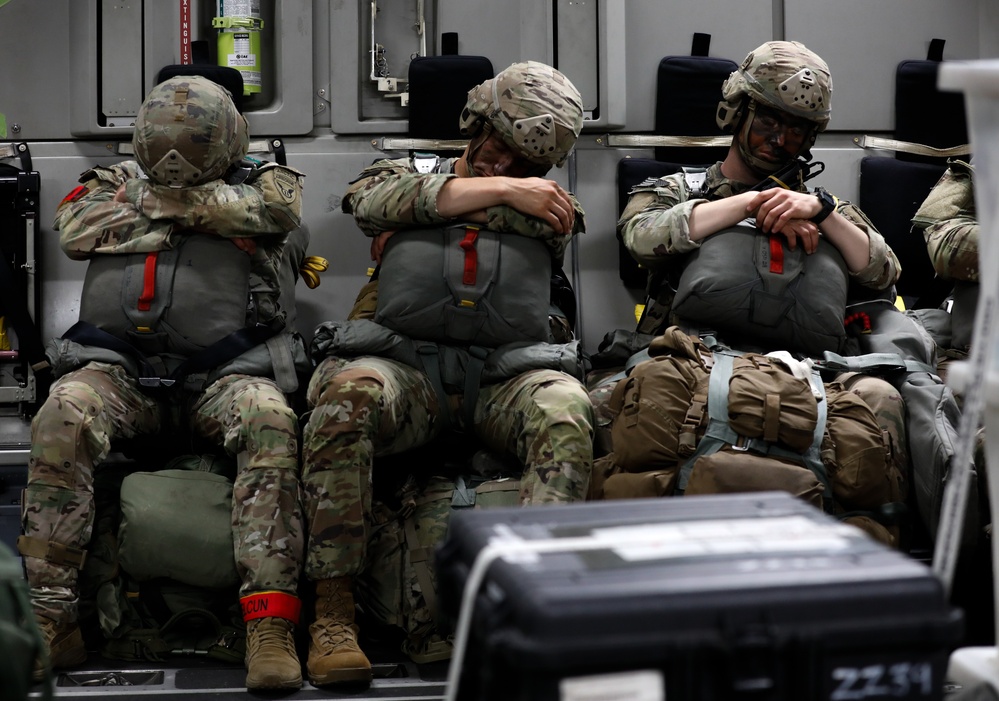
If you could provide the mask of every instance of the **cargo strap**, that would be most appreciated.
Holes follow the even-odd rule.
[[[969,155],[971,151],[970,143],[947,148],[937,148],[917,143],[867,135],[863,135],[853,140],[856,145],[864,149],[875,149],[890,150],[926,156],[943,158]]]
[[[845,357],[830,351],[825,351],[823,360],[814,362],[816,369],[834,372],[855,372],[878,375],[895,372],[923,372],[936,374],[936,369],[922,362],[910,359],[905,359],[898,353],[874,353]]]
[[[39,558],[56,565],[67,566],[81,571],[85,563],[87,554],[84,549],[41,539],[30,536],[22,535],[17,538],[16,544],[21,555],[29,557]]]
[[[741,354],[730,351],[716,350],[709,380],[708,410],[709,424],[694,453],[681,467],[677,488],[680,493],[686,489],[694,464],[700,457],[712,454],[726,446],[738,451],[750,451],[756,454],[783,458],[802,463],[812,471],[824,488],[824,503],[832,506],[832,496],[827,471],[821,460],[821,446],[826,424],[827,409],[824,386],[817,372],[811,373],[811,386],[817,397],[818,416],[811,445],[804,455],[781,447],[766,438],[776,439],[776,428],[772,427],[763,439],[742,437],[732,429],[728,421],[728,401],[729,385],[735,358]],[[775,412],[768,407],[768,412],[775,421]]]

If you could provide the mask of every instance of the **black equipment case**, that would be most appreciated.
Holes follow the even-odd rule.
[[[456,627],[453,666],[461,674],[452,698],[484,700],[685,700],[862,701],[942,698],[949,652],[961,642],[962,614],[948,604],[941,584],[924,565],[878,543],[807,504],[780,492],[648,500],[609,501],[547,507],[456,511],[436,559],[441,605]],[[471,603],[461,604],[466,583]]]

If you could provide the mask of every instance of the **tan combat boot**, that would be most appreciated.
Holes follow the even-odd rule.
[[[302,687],[303,681],[300,662],[298,658],[293,634],[294,624],[286,619],[277,617],[264,617],[251,620],[247,624],[247,646],[245,662],[248,669],[245,683],[248,690],[277,689],[297,689]]]
[[[38,623],[51,665],[53,670],[74,666],[83,663],[87,658],[87,653],[80,629],[76,622],[58,622],[48,618],[38,617]],[[35,661],[32,673],[32,679],[37,682],[44,680],[46,669],[46,660],[44,655],[39,655]]]
[[[317,581],[316,597],[316,620],[310,627],[311,640],[307,666],[309,681],[316,686],[354,682],[369,682],[372,678],[371,664],[358,645],[357,640],[358,628],[354,623],[354,604],[351,588],[352,581],[349,576]]]

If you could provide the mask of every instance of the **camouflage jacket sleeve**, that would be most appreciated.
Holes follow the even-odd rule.
[[[106,167],[98,167],[87,171],[79,177],[82,185],[67,196],[58,207],[53,228],[60,232],[60,246],[71,259],[83,260],[96,253],[110,254],[155,251],[168,247],[167,242],[173,229],[173,222],[151,220],[130,203],[113,202],[113,198],[120,185],[141,177],[141,170],[133,160]]]
[[[190,187],[173,189],[145,180],[131,180],[126,185],[127,200],[151,220],[169,220],[178,227],[228,237],[248,237],[287,233],[301,224],[302,174],[293,169],[275,164],[267,164],[254,172],[246,183],[232,185],[216,180]]]
[[[618,228],[625,246],[638,263],[652,270],[660,269],[680,255],[696,249],[700,243],[691,240],[689,233],[689,215],[695,205],[709,200],[688,198],[688,191],[682,174],[674,174],[664,178],[647,180],[632,189],[628,203],[618,222]],[[859,284],[876,289],[884,289],[896,281],[900,271],[898,260],[882,236],[858,207],[842,199],[836,210],[866,233],[870,243],[870,258],[867,267],[851,275]],[[729,196],[747,188],[721,178],[717,164],[707,171],[715,198]]]
[[[585,214],[578,200],[570,194],[575,212],[575,219],[571,236],[560,235],[556,233],[548,223],[539,218],[524,214],[511,207],[502,205],[491,207],[486,210],[487,216],[487,227],[492,230],[500,232],[513,233],[527,237],[543,239],[549,247],[555,259],[561,263],[572,236],[585,232]]]
[[[127,162],[108,168],[94,168],[81,176],[85,191],[63,201],[57,213],[55,228],[61,232],[60,243],[70,258],[85,259],[95,254],[123,254],[172,249],[174,233],[187,229],[229,237],[247,237],[286,233],[300,224],[301,176],[296,171],[278,166],[261,168],[250,183],[230,186],[218,180],[189,188],[172,189],[157,185],[141,177],[141,172],[135,162]],[[114,202],[115,192],[121,184],[125,185],[126,202]]]
[[[901,266],[896,256],[881,234],[867,217],[857,206],[846,200],[839,200],[837,211],[868,235],[870,253],[868,265],[864,269],[851,274],[851,278],[862,286],[877,290],[886,289],[897,281],[901,272]]]
[[[656,180],[651,178],[632,189],[628,202],[617,224],[623,243],[634,259],[642,265],[650,269],[660,268],[675,259],[675,256],[689,252],[697,248],[699,244],[691,240],[689,234],[689,214],[695,204],[708,201],[704,199],[687,199],[687,190],[680,173]]]
[[[383,159],[364,169],[358,178],[351,183],[343,198],[342,208],[345,213],[352,214],[359,228],[368,236],[375,236],[386,230],[441,223],[449,220],[438,213],[436,204],[438,194],[447,180],[459,176],[446,173],[414,173],[406,159],[391,160]]]
[[[934,270],[942,277],[976,283],[979,279],[978,248],[979,226],[975,207],[972,166],[960,161],[952,161],[950,166],[932,190],[913,218],[914,232],[922,232]]]

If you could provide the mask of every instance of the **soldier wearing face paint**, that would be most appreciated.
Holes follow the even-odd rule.
[[[305,574],[316,583],[317,601],[308,664],[309,679],[318,685],[371,679],[370,663],[358,645],[353,602],[354,581],[364,565],[371,512],[373,459],[421,446],[450,429],[472,433],[491,450],[515,456],[524,467],[520,497],[521,504],[559,503],[584,498],[592,462],[592,415],[580,371],[578,342],[560,343],[548,324],[549,279],[571,236],[583,231],[583,213],[574,197],[544,174],[565,162],[582,127],[581,95],[559,71],[538,62],[516,63],[470,91],[459,124],[471,141],[460,158],[440,160],[432,156],[380,161],[365,169],[344,195],[343,207],[371,240],[372,259],[379,263],[380,277],[366,286],[348,322],[327,322],[316,330],[311,352],[319,364],[308,387],[309,418],[303,432],[304,503],[310,530]],[[541,314],[532,339],[514,344],[499,336],[480,344],[460,342],[441,330],[429,338],[430,328],[401,333],[380,322],[393,281],[389,266],[402,260],[406,277],[422,263],[407,261],[407,242],[424,235],[434,257],[446,249],[475,279],[488,257],[483,238],[497,246],[524,251],[535,264],[517,271],[512,287],[540,283],[544,297],[525,301]],[[452,246],[446,236],[460,223],[460,246]],[[464,300],[456,318],[483,305]],[[401,296],[417,296],[422,285],[416,283]]]
[[[661,270],[699,247],[703,240],[750,217],[761,230],[783,236],[791,249],[802,246],[807,253],[815,252],[820,236],[834,245],[843,257],[852,280],[874,290],[888,289],[901,273],[898,260],[872,224],[856,206],[825,194],[777,187],[757,192],[754,187],[797,157],[808,158],[817,135],[827,127],[831,113],[832,79],[825,61],[798,42],[770,41],[749,54],[740,67],[725,81],[716,121],[734,136],[726,159],[708,168],[703,186],[694,197],[682,174],[648,181],[634,188],[618,225],[627,249],[636,260],[651,271]],[[650,290],[659,307],[668,310],[672,300],[667,289]]]
[[[704,333],[739,351],[788,351],[820,359],[825,351],[844,353],[847,337],[844,328],[848,288],[857,285],[875,291],[889,291],[901,272],[899,262],[884,239],[858,207],[819,188],[810,192],[802,178],[782,182],[781,177],[794,162],[808,164],[817,135],[827,128],[831,114],[832,78],[826,62],[799,42],[773,40],[752,51],[724,83],[716,117],[719,126],[734,136],[725,159],[708,167],[650,179],[634,187],[617,227],[631,256],[649,271],[649,303],[638,326],[639,338],[661,333],[671,325],[693,334]],[[898,391],[883,380],[870,376],[851,379],[851,389],[870,405],[891,445],[893,466],[899,476],[908,474],[904,405]],[[736,269],[736,258],[751,260],[743,289],[732,279],[731,296],[720,304],[707,293],[697,299],[699,314],[682,305],[684,286],[697,263],[703,265],[709,248],[717,252],[716,265]],[[825,326],[806,338],[799,323],[784,324],[783,319],[803,297],[806,285],[812,286],[812,298],[824,296],[814,288],[826,278],[837,278],[838,307],[825,316]],[[809,271],[808,265],[825,265],[819,274],[805,272],[787,287],[769,286],[778,275],[767,278],[759,271],[762,260],[772,263],[785,255]],[[616,384],[605,381],[591,390],[599,434],[614,420],[607,407]],[[752,241],[752,252],[728,246],[735,239]],[[767,287],[751,296],[748,287],[762,279]],[[794,292],[783,298],[772,290],[795,286]],[[726,307],[714,317],[709,306]],[[701,279],[713,280],[712,274],[702,272]]]

